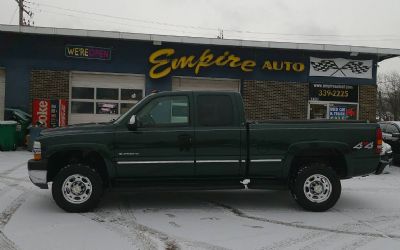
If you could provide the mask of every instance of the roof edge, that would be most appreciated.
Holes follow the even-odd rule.
[[[192,44],[215,45],[246,47],[271,48],[276,49],[310,50],[316,51],[337,52],[345,52],[354,53],[373,54],[378,55],[382,60],[394,57],[400,56],[400,49],[382,48],[361,46],[326,44],[304,43],[281,42],[269,41],[242,40],[238,39],[224,39],[200,37],[195,37],[168,35],[147,34],[139,33],[133,33],[114,31],[88,30],[80,29],[61,28],[49,27],[24,26],[0,24],[0,31],[7,32],[30,34],[47,35],[72,36],[84,37],[105,38],[127,40],[132,40],[166,42]]]

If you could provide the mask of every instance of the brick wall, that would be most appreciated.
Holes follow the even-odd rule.
[[[247,119],[254,120],[268,120],[291,119],[307,119],[308,99],[309,94],[308,83],[294,83],[282,82],[264,81],[244,80],[242,87],[242,93],[245,105],[245,108]]]
[[[29,93],[30,97],[30,101],[29,108],[32,113],[32,103],[33,99],[37,98],[56,99],[66,99],[68,102],[69,96],[69,71],[61,71],[39,70],[31,70],[30,88]]]
[[[377,97],[377,86],[375,85],[360,85],[359,88],[359,120],[368,120],[372,122],[376,122]]]

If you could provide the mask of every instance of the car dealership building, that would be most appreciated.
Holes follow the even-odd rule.
[[[400,55],[400,50],[350,46],[239,40],[169,36],[86,30],[81,30],[0,25],[0,121],[5,107],[16,108],[32,113],[32,104],[34,99],[61,99],[67,101],[67,124],[108,121],[125,112],[143,97],[155,91],[186,90],[213,90],[236,91],[242,93],[248,119],[260,120],[281,119],[325,119],[376,120],[377,72],[377,63],[383,60]]]

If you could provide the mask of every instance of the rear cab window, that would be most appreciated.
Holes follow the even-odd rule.
[[[231,127],[237,125],[237,117],[235,114],[235,108],[234,101],[231,95],[217,94],[199,94],[196,99],[196,122],[197,126],[204,127]]]

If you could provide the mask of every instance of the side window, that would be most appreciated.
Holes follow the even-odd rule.
[[[141,127],[166,126],[177,125],[184,126],[189,124],[189,102],[188,97],[184,96],[169,96],[167,97],[161,97],[153,100],[149,103],[138,113],[137,118],[138,122]]]
[[[197,112],[197,122],[199,126],[234,126],[234,121],[233,104],[230,96],[224,95],[199,95],[197,98],[197,106],[196,104]]]
[[[385,133],[391,134],[395,133],[399,133],[399,132],[396,126],[392,124],[388,124],[386,131],[388,131]]]

